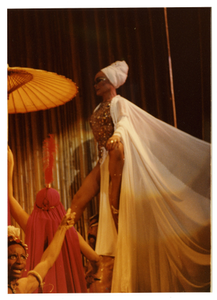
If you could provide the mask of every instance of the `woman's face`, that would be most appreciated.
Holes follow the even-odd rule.
[[[24,249],[21,245],[17,244],[13,244],[8,247],[8,277],[10,281],[21,278],[22,275],[26,265],[26,253]]]
[[[111,90],[112,86],[112,85],[103,72],[102,73],[101,71],[97,73],[94,79],[94,86],[96,93],[97,96],[102,96]]]

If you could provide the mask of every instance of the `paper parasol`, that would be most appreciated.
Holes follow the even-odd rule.
[[[77,94],[78,90],[76,84],[69,79],[63,76],[51,72],[29,68],[13,67],[8,67],[8,114],[19,113],[24,113],[47,109],[62,105],[69,101]]]

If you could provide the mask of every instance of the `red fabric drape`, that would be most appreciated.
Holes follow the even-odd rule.
[[[26,266],[26,272],[24,276],[37,265],[40,261],[43,253],[52,240],[55,233],[62,219],[66,212],[59,198],[59,194],[56,190],[51,188],[49,189],[44,188],[37,193],[34,209],[28,220],[26,234],[26,238],[25,242],[27,243],[29,256]],[[87,291],[82,263],[78,236],[76,231],[73,226],[66,232],[66,236],[60,253],[51,269],[48,272],[44,280],[45,284],[43,292],[62,293],[79,293]],[[46,210],[42,210],[43,207]]]

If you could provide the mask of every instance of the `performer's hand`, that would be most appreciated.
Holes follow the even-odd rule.
[[[93,275],[97,273],[99,268],[101,258],[100,256],[98,261],[90,261],[92,268],[92,273]]]
[[[93,273],[93,269],[90,261],[88,259],[87,264],[85,275],[85,279],[87,284],[87,288],[90,288],[90,286],[94,281]]]
[[[108,151],[111,150],[115,149],[117,147],[118,149],[119,145],[120,141],[121,143],[120,138],[118,135],[113,135],[113,136],[109,138],[106,144],[106,148]]]
[[[72,228],[75,222],[75,217],[76,213],[75,212],[71,213],[71,209],[70,207],[67,211],[66,215],[63,218],[60,225],[61,227],[65,227],[67,229],[71,228],[71,226]]]
[[[85,274],[85,278],[88,285],[90,285],[94,282],[95,278],[98,278],[97,273],[98,272],[100,263],[101,257],[99,257],[99,261],[88,261],[87,266],[87,272]]]

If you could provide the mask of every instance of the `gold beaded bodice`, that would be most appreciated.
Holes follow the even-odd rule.
[[[110,110],[110,102],[102,102],[98,108],[98,109],[94,111],[94,112],[90,118],[90,125],[92,129],[94,137],[98,143],[99,157],[100,158],[102,158],[103,146],[105,149],[107,140],[113,135],[114,129],[114,125],[111,117]]]

